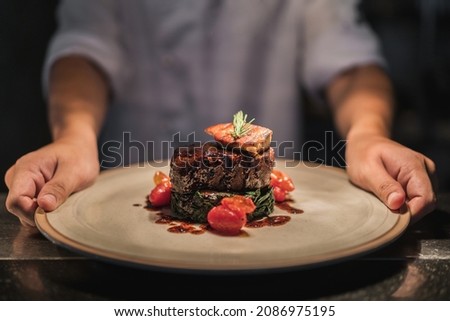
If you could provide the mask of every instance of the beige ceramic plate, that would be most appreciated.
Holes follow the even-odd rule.
[[[278,160],[276,166],[293,178],[296,188],[291,194],[295,202],[293,206],[304,210],[303,214],[291,215],[291,221],[281,227],[245,228],[246,236],[226,237],[207,232],[199,235],[187,234],[174,234],[167,231],[168,226],[155,223],[157,215],[136,204],[145,205],[146,196],[153,186],[152,178],[155,171],[160,169],[168,174],[168,168],[150,166],[115,169],[103,172],[96,183],[88,189],[73,195],[56,211],[47,214],[38,210],[35,217],[38,228],[49,239],[59,245],[88,256],[109,261],[148,268],[163,268],[196,271],[247,271],[312,267],[338,261],[365,254],[390,243],[403,233],[409,222],[409,214],[392,213],[374,196],[350,184],[344,171],[327,167],[312,167],[299,164],[293,168],[286,168],[284,161]],[[274,214],[289,215],[277,208]]]

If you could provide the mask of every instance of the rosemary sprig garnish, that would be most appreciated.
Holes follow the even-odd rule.
[[[234,130],[232,134],[232,136],[236,139],[246,135],[251,128],[250,125],[255,119],[254,118],[247,122],[247,114],[245,114],[241,111],[240,111],[233,115],[233,124]]]

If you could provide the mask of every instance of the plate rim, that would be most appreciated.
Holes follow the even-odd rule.
[[[48,240],[57,245],[79,254],[96,259],[128,266],[148,269],[167,270],[186,272],[212,272],[227,273],[265,271],[273,271],[297,269],[304,269],[332,264],[349,259],[366,255],[390,244],[400,237],[409,226],[410,218],[410,212],[399,214],[395,223],[390,229],[377,237],[364,243],[347,248],[325,253],[274,261],[263,264],[259,263],[238,266],[234,265],[221,264],[221,266],[206,266],[202,263],[190,262],[182,262],[175,260],[169,262],[167,259],[148,258],[130,255],[100,248],[82,243],[67,236],[62,233],[53,226],[48,219],[47,213],[42,208],[38,207],[35,212],[34,219],[38,229]],[[125,168],[121,167],[102,171],[99,175],[112,175]],[[324,169],[338,172],[347,176],[345,169],[331,166],[325,166]],[[306,167],[317,167],[314,163],[299,161],[300,164]],[[132,165],[126,168],[151,166],[151,163],[142,165],[141,163]]]
[[[218,267],[206,267],[202,264],[173,262],[168,266],[167,260],[148,259],[136,256],[119,253],[89,246],[65,236],[53,227],[47,218],[46,212],[39,208],[35,215],[35,221],[40,232],[48,239],[55,244],[74,252],[105,261],[118,263],[122,265],[137,267],[180,271],[203,272],[231,272],[271,271],[298,269],[303,269],[334,264],[346,260],[366,255],[390,244],[400,237],[406,229],[409,223],[409,214],[400,215],[395,225],[388,231],[376,238],[366,243],[326,254],[315,255],[304,257],[299,261],[291,260],[286,265],[286,259],[283,264],[272,264],[265,266],[254,266],[250,265],[237,267],[233,265]],[[308,263],[301,263],[300,261],[308,261]]]

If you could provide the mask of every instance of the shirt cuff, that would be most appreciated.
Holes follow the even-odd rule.
[[[77,33],[64,33],[57,35],[52,39],[43,68],[42,79],[44,97],[48,96],[50,70],[53,64],[60,58],[72,55],[77,55],[84,56],[99,68],[105,75],[113,93],[119,92],[123,81],[121,74],[122,61],[120,51],[116,46],[112,45],[93,35]]]

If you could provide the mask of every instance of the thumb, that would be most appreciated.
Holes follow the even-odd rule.
[[[75,188],[74,179],[73,177],[74,175],[73,171],[63,169],[59,167],[52,178],[43,186],[37,198],[37,203],[44,211],[49,212],[54,210],[60,206],[69,196],[73,192]]]
[[[393,177],[388,174],[384,167],[382,167],[375,170],[371,170],[372,174],[370,177],[367,177],[367,188],[372,192],[388,207],[392,210],[398,210],[405,202],[405,193],[400,183],[396,181]]]

